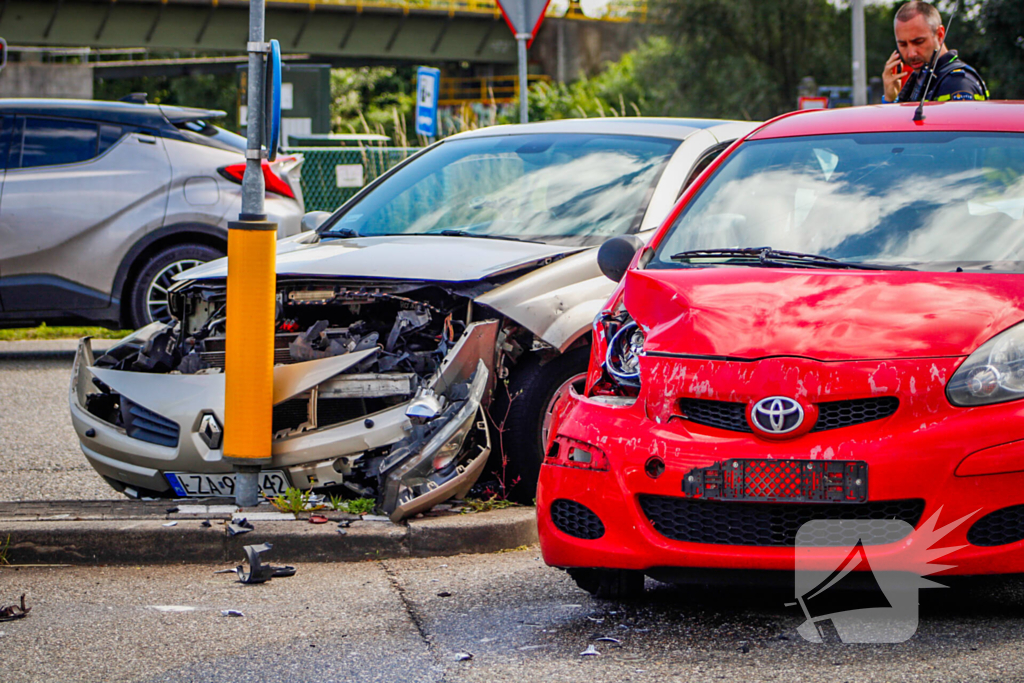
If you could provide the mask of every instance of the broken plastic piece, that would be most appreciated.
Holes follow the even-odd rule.
[[[595,641],[600,642],[610,642],[616,644],[621,645],[621,640],[611,637],[600,637],[595,639]]]
[[[261,554],[273,548],[268,542],[263,544],[253,545],[243,547],[250,570],[246,572],[243,565],[237,566],[235,570],[240,582],[246,584],[264,583],[272,578],[289,577],[297,573],[294,566],[282,566],[264,565],[260,558]]]
[[[170,522],[165,523],[161,526],[166,527],[173,527],[177,525],[177,521],[172,521]]]
[[[233,536],[240,535],[255,530],[252,524],[248,522],[246,518],[240,518],[234,520],[227,525],[228,535]]]
[[[273,548],[271,544],[263,543],[263,544],[244,546],[244,550],[249,567],[249,572],[245,571],[243,565],[237,565],[236,570],[240,582],[244,584],[256,584],[268,581],[273,577],[274,569],[271,565],[263,565],[260,559],[260,554]]]
[[[236,610],[232,610],[221,610],[221,616],[226,617],[244,617],[244,613],[240,611]]]
[[[309,516],[309,522],[313,524],[323,524],[329,522],[328,518],[322,515],[314,515]]]
[[[455,653],[454,657],[453,657],[455,661],[468,661],[473,659],[473,655],[470,653],[461,652],[459,653]]]
[[[20,605],[13,605],[2,607],[0,607],[0,622],[13,620],[23,618],[31,611],[31,608],[25,606],[25,594],[22,594],[20,598]]]
[[[601,653],[596,649],[594,645],[590,644],[587,649],[580,654],[580,656],[600,656]]]

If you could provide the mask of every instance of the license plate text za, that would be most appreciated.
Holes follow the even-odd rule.
[[[178,497],[209,496],[234,496],[235,480],[235,474],[229,473],[212,475],[181,472],[169,472],[164,475]],[[282,471],[265,471],[260,473],[260,488],[265,495],[283,495],[289,484]]]

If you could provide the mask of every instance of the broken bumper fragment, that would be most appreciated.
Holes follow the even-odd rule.
[[[376,497],[379,508],[396,522],[453,496],[465,495],[481,473],[491,447],[482,409],[492,376],[498,323],[492,320],[469,324],[426,381],[408,372],[362,372],[377,350],[373,347],[306,361],[274,366],[274,416],[271,471],[285,472],[290,485],[301,489],[326,488],[357,496]],[[88,462],[114,487],[131,495],[175,496],[168,474],[214,475],[211,481],[225,484],[210,494],[233,495],[232,465],[223,458],[224,373],[150,373],[116,369],[97,363],[88,338],[82,340],[75,358],[69,395],[72,420]],[[410,409],[420,396],[435,395],[440,409],[435,416],[421,416]],[[157,331],[146,327],[114,348],[143,344]]]

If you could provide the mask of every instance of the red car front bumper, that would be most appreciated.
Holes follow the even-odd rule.
[[[951,566],[942,573],[969,575],[1024,572],[1024,540],[992,546],[974,545],[967,538],[973,524],[992,512],[1024,503],[1024,440],[1024,406],[1021,401],[970,409],[952,407],[945,399],[942,387],[962,359],[892,361],[886,365],[899,390],[900,406],[892,416],[849,427],[810,433],[788,441],[768,441],[749,434],[699,425],[671,415],[674,397],[669,384],[644,390],[633,407],[616,407],[573,395],[556,429],[564,456],[547,459],[541,471],[537,503],[540,539],[545,561],[551,566],[638,569],[673,567],[777,570],[794,570],[794,546],[734,544],[736,525],[759,523],[757,515],[716,519],[723,542],[691,542],[671,539],[659,532],[641,505],[641,496],[663,496],[677,503],[683,496],[683,480],[688,471],[734,458],[860,460],[869,464],[868,504],[884,501],[917,501],[924,510],[913,525],[922,533],[872,549],[884,568],[917,571],[925,549],[964,546],[945,555],[937,563]],[[551,505],[560,499],[582,504],[600,518],[604,533],[591,541],[560,531],[552,519]],[[851,363],[833,371],[852,395],[869,388],[857,386],[859,376],[871,382],[878,380],[877,364]],[[790,367],[806,364],[799,372],[778,372],[779,367],[762,367],[763,375],[783,384],[803,382],[815,362],[789,360]],[[564,462],[565,444],[576,443],[597,453],[590,464]],[[849,546],[816,550],[822,568],[831,568],[849,552]],[[787,387],[759,385],[756,364],[747,364],[744,390],[777,392]],[[733,370],[729,364],[702,361],[705,375],[719,380]],[[938,513],[937,528],[969,515],[965,522],[940,534],[924,534],[927,521]],[[664,462],[664,472],[655,478],[644,469],[652,456]],[[728,503],[742,513],[747,503]],[[779,505],[811,506],[815,503],[775,503]],[[701,384],[691,370],[687,381]],[[717,532],[708,528],[704,540]]]

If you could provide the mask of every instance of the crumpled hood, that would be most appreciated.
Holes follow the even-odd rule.
[[[625,306],[647,333],[645,351],[749,359],[780,355],[805,357],[825,361],[954,356],[968,355],[992,336],[1024,319],[1024,275],[892,271],[810,270],[722,267],[669,270],[628,271],[624,285]]]
[[[441,236],[410,235],[340,239],[305,245],[296,240],[286,239],[278,242],[276,271],[279,276],[347,277],[456,282],[469,282],[531,266],[542,264],[550,259],[578,251],[580,248],[508,240]],[[219,259],[181,274],[177,279],[186,280],[224,278],[227,274],[227,259]]]

